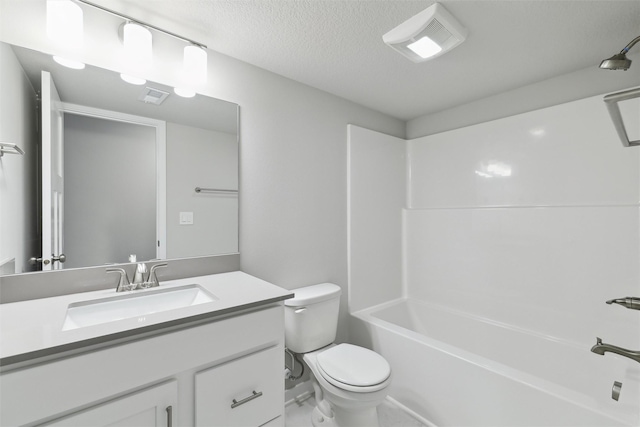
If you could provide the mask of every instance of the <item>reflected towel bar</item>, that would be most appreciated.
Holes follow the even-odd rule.
[[[15,144],[12,143],[0,142],[0,157],[1,157],[5,154],[3,153],[24,155],[25,154],[23,150]]]
[[[237,194],[238,190],[223,189],[205,188],[199,187],[195,187],[195,192],[198,193],[205,192],[209,193],[226,194]]]
[[[629,90],[607,95],[604,97],[604,101],[607,105],[608,110],[613,122],[615,128],[620,138],[624,147],[636,146],[640,146],[640,140],[630,141],[628,136],[620,110],[618,102],[640,97],[640,88],[637,88]]]

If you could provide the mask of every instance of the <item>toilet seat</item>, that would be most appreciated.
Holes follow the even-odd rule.
[[[326,381],[338,388],[349,391],[360,392],[371,392],[383,389],[387,385],[391,372],[390,364],[380,355],[368,349],[350,344],[339,344],[317,354],[317,365],[322,376]]]

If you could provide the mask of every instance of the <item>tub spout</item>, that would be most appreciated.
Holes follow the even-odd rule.
[[[640,310],[640,298],[634,297],[628,297],[624,298],[619,298],[606,301],[606,303],[610,305],[613,304],[617,304],[627,308],[630,309]]]
[[[633,351],[629,350],[613,345],[603,343],[601,339],[597,337],[597,343],[591,348],[591,352],[601,355],[603,355],[607,352],[611,352],[623,356],[640,363],[640,351]]]

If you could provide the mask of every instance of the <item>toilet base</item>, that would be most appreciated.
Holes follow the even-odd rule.
[[[311,419],[313,427],[338,427],[335,423],[335,419],[324,415],[316,405],[312,412]]]
[[[317,406],[313,409],[311,417],[313,427],[379,427],[378,416],[376,408],[372,408],[366,411],[347,411],[334,407],[334,417],[329,417],[323,414]]]

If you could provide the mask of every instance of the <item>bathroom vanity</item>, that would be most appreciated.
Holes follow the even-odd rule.
[[[0,426],[36,425],[209,426],[283,426],[284,396],[283,375],[284,333],[282,301],[293,295],[289,292],[240,271],[165,282],[155,289],[116,294],[114,290],[95,291],[0,305]],[[204,302],[148,313],[148,297],[165,298],[161,293],[169,294],[174,301],[185,288],[191,293],[194,288],[206,296]],[[135,316],[113,320],[119,310],[130,310]]]

